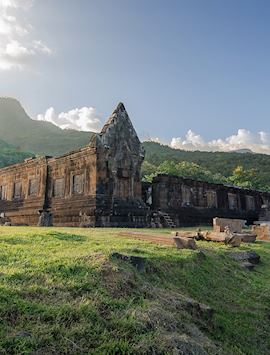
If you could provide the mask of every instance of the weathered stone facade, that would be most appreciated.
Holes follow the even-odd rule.
[[[161,211],[169,214],[176,226],[200,225],[205,224],[212,224],[212,220],[216,217],[240,219],[247,220],[248,224],[258,220],[263,207],[268,210],[270,206],[270,194],[258,191],[238,188],[233,186],[219,184],[215,184],[162,174],[154,178],[152,184],[144,184],[143,194],[145,199],[153,211]]]
[[[143,149],[123,104],[120,103],[102,130],[100,134],[93,136],[88,146],[60,157],[45,157],[34,159],[29,159],[23,163],[0,169],[0,211],[14,224],[38,225],[73,226],[121,226],[140,227],[148,224],[149,211],[141,197],[141,180],[140,171],[144,156]]]
[[[119,104],[116,110],[112,115],[107,123],[103,128],[100,134],[95,136],[92,141],[97,150],[97,163],[96,172],[97,176],[96,197],[96,226],[133,226],[142,227],[148,224],[149,211],[142,199],[141,167],[144,157],[144,151],[123,104]]]
[[[37,225],[40,211],[44,210],[46,203],[45,199],[46,193],[46,183],[47,177],[48,161],[46,157],[35,159],[29,159],[21,164],[17,164],[13,166],[1,169],[0,176],[0,211],[14,223],[16,224]]]
[[[269,211],[270,201],[270,194],[218,184],[213,184],[173,176],[161,175],[154,178],[152,184],[143,184],[143,192],[141,178],[141,167],[144,157],[144,151],[123,104],[120,103],[99,134],[94,135],[87,146],[71,153],[58,157],[45,157],[28,159],[23,163],[0,169],[0,214],[2,223],[22,224],[29,225],[85,227],[97,226],[112,227],[127,227],[170,226],[211,224],[214,217],[245,219],[249,223],[258,219],[262,206],[264,219]]]

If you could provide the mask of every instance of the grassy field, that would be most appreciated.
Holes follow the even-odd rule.
[[[259,242],[241,247],[241,250],[254,249],[261,255],[261,262],[252,273],[244,270],[227,254],[232,250],[226,246],[203,242],[197,243],[205,252],[187,250],[181,251],[173,248],[118,236],[120,229],[92,229],[9,227],[0,227],[0,354],[209,354],[270,354],[270,243]],[[129,262],[112,257],[114,252],[145,258],[145,270],[139,271]],[[213,317],[207,310],[199,308],[197,301],[214,309]],[[170,234],[169,230],[151,230],[149,233]]]

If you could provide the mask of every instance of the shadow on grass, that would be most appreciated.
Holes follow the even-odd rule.
[[[84,236],[79,235],[75,234],[72,234],[55,231],[51,231],[46,234],[48,235],[62,241],[75,242],[82,242],[86,241],[87,238]]]
[[[11,237],[7,238],[0,238],[0,243],[3,243],[12,245],[27,244],[31,244],[31,241],[29,240],[24,239],[26,238],[20,237]]]

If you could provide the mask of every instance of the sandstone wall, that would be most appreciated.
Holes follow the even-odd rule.
[[[154,210],[161,210],[170,213],[177,225],[196,225],[207,223],[211,224],[214,217],[237,218],[246,220],[250,223],[258,219],[261,208],[264,202],[269,201],[270,194],[262,193],[257,191],[237,188],[220,184],[214,184],[182,178],[174,176],[164,175],[159,175],[153,179],[152,187],[152,204],[151,208]]]
[[[148,209],[142,199],[141,172],[141,167],[144,157],[144,151],[123,104],[120,103],[103,128],[100,134],[96,136],[97,158],[97,206],[96,221],[98,226],[139,227],[147,226],[147,221]]]
[[[48,174],[46,204],[46,209],[53,214],[53,225],[58,226],[95,226],[96,190],[96,181],[97,177],[96,170],[96,149],[89,146],[64,156],[49,159],[48,164]]]
[[[0,212],[5,214],[14,224],[18,224],[37,225],[39,217],[39,211],[43,210],[45,202],[45,198],[47,171],[47,158],[43,157],[44,158],[32,159],[28,159],[26,162],[1,169],[0,178]]]
[[[142,199],[140,168],[144,157],[143,149],[123,104],[120,103],[99,134],[93,136],[88,146],[60,157],[35,159],[0,170],[0,190],[2,198],[0,202],[0,212],[4,212],[10,218],[12,223],[34,225],[38,224],[40,214],[42,211],[41,225],[46,219],[46,224],[52,223],[56,226],[69,226],[73,227],[82,226],[126,226],[141,227],[146,226],[149,211]]]
[[[49,211],[52,215],[53,226],[95,226],[96,194],[96,149],[89,146],[75,152],[56,158],[45,158],[31,159],[23,163],[2,169],[0,172],[0,213],[4,213],[11,221],[14,224],[37,225],[41,211]]]

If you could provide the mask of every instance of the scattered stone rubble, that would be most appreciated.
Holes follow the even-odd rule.
[[[213,231],[218,233],[227,231],[225,230],[229,228],[231,232],[236,233],[241,233],[244,226],[245,226],[246,222],[245,220],[237,219],[219,218],[217,217],[213,219]]]
[[[270,222],[264,221],[260,221],[258,222],[254,222],[256,223],[252,228],[252,232],[257,235],[257,239],[260,240],[270,241]]]
[[[242,237],[241,239],[241,234],[237,234],[232,232],[231,231],[229,227],[225,227],[225,232],[226,236],[225,239],[225,244],[234,247],[238,247],[241,245]]]
[[[270,226],[270,222],[266,222],[263,224],[254,226],[251,233],[241,231],[245,224],[245,220],[233,220],[218,218],[213,219],[213,231],[202,231],[199,229],[195,232],[178,232],[180,231],[173,232],[173,241],[178,249],[197,249],[196,240],[220,242],[232,247],[239,247],[242,242],[247,243],[255,243],[258,234],[260,240],[270,240],[269,230]],[[248,251],[244,251],[229,253],[230,257],[239,262],[242,267],[247,270],[252,271],[260,261],[260,257],[253,249]]]
[[[213,231],[202,231],[198,228],[197,232],[176,231],[172,233],[174,237],[178,237],[196,240],[211,241],[216,242],[220,242],[233,247],[239,247],[243,241],[243,243],[252,243],[256,241],[256,234],[253,230],[250,234],[250,232],[244,231],[242,229],[245,225],[246,221],[242,220],[229,219],[217,218],[213,218]]]
[[[175,236],[173,239],[177,248],[180,249],[190,249],[194,250],[197,249],[196,243],[194,239],[182,237]]]

